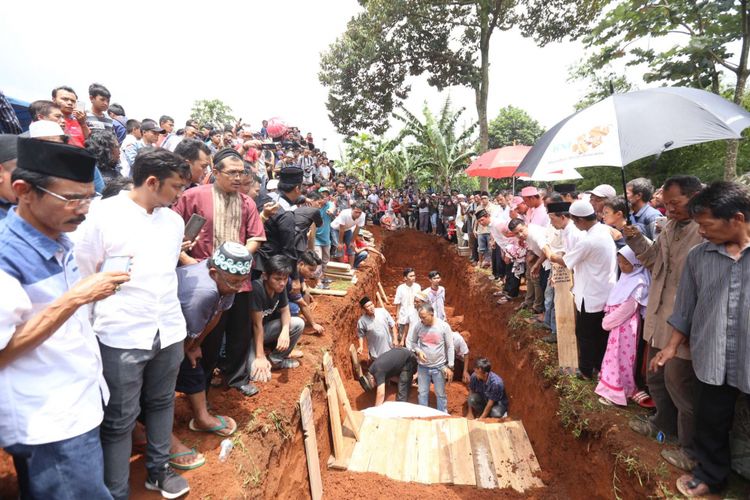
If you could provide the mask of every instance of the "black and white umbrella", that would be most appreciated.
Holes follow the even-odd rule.
[[[750,125],[750,112],[716,94],[692,88],[662,87],[613,95],[562,120],[543,135],[527,154],[517,169],[533,179],[551,172],[591,166],[614,166],[623,168],[634,161],[648,156],[659,155],[665,151],[695,144],[724,139],[740,139],[742,130]]]

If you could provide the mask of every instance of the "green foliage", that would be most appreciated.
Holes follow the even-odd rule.
[[[477,109],[481,123],[486,114],[486,98],[488,86],[488,58],[490,37],[495,31],[519,27],[526,36],[533,36],[542,44],[570,35],[577,36],[585,25],[598,14],[605,0],[582,0],[575,2],[560,0],[486,0],[448,2],[441,0],[359,0],[364,10],[349,21],[346,30],[321,57],[319,79],[329,90],[327,105],[332,123],[340,133],[351,137],[359,129],[381,134],[388,130],[390,114],[399,107],[410,93],[409,76],[426,75],[429,84],[441,90],[454,85],[470,87],[477,92]]]
[[[499,110],[498,116],[489,123],[489,149],[493,149],[513,145],[533,145],[544,132],[542,126],[525,111],[522,109],[510,105]]]
[[[231,114],[233,109],[218,99],[213,99],[209,100],[196,100],[192,106],[190,118],[198,121],[201,125],[205,125],[209,124],[222,127],[236,121],[235,117]]]

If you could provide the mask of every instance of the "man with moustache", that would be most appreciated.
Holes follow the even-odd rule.
[[[78,97],[74,90],[70,87],[66,86],[61,86],[52,90],[52,101],[60,108],[64,115],[65,125],[64,131],[68,138],[68,144],[83,148],[85,140],[91,133],[86,121],[87,117],[85,112],[76,108]]]
[[[95,194],[93,184],[95,159],[84,150],[73,146],[25,138],[18,140],[18,165],[12,173],[13,189],[19,205],[11,209],[0,228],[0,288],[4,292],[0,305],[0,446],[13,457],[22,498],[111,498],[104,482],[99,428],[108,396],[98,347],[89,323],[86,305],[110,296],[130,278],[127,272],[97,273],[80,280],[71,240],[64,233],[72,231],[84,220]]]
[[[105,379],[111,392],[110,402],[105,409],[101,432],[102,447],[104,454],[104,479],[113,498],[124,500],[128,498],[132,432],[139,414],[144,416],[148,442],[145,463],[147,471],[146,489],[162,492],[165,497],[176,498],[190,490],[187,481],[173,471],[168,464],[174,411],[174,393],[179,367],[184,355],[183,343],[186,336],[186,325],[178,296],[177,266],[184,235],[184,222],[170,207],[180,196],[190,178],[189,167],[181,157],[162,148],[140,153],[132,166],[133,189],[100,201],[88,220],[81,227],[76,252],[76,259],[83,276],[93,274],[108,258],[128,256],[132,259],[131,278],[114,296],[100,302],[93,310],[93,328],[99,341]]]

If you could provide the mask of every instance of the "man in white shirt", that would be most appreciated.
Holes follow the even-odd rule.
[[[404,282],[397,287],[396,293],[393,302],[397,307],[398,340],[398,344],[403,346],[409,329],[410,323],[417,323],[411,318],[416,311],[415,306],[415,295],[421,292],[421,288],[416,282],[416,276],[413,268],[405,268],[403,272]]]
[[[508,229],[520,239],[526,242],[527,247],[530,251],[527,255],[527,270],[526,274],[527,284],[527,292],[524,303],[519,307],[529,307],[536,314],[544,313],[544,295],[549,275],[550,264],[546,260],[542,250],[547,243],[546,229],[535,224],[526,224],[522,219],[516,218],[509,222]]]
[[[603,310],[610,291],[616,280],[616,247],[606,225],[598,223],[593,206],[587,201],[579,200],[571,204],[569,212],[575,226],[584,233],[573,248],[563,256],[550,253],[550,259],[555,263],[573,270],[575,277],[572,291],[574,295],[577,310],[576,325],[576,335],[578,343],[579,367],[581,374],[587,378],[593,378],[595,370],[599,370],[607,346],[608,334],[602,328]]]
[[[70,239],[64,234],[75,229],[84,217],[95,194],[93,184],[95,159],[84,150],[75,146],[24,138],[18,140],[18,161],[13,176],[13,188],[19,203],[9,211],[0,228],[0,288],[3,298],[0,302],[0,446],[14,458],[21,498],[41,499],[54,498],[79,499],[110,498],[104,482],[99,427],[108,395],[97,344],[89,323],[86,305],[113,295],[118,286],[129,279],[128,273],[98,273],[80,281]]]
[[[125,256],[132,257],[131,280],[115,295],[97,304],[93,311],[93,328],[99,340],[104,369],[104,376],[111,392],[110,402],[105,411],[101,434],[104,462],[105,482],[115,500],[127,500],[132,441],[131,434],[139,413],[144,414],[148,443],[146,457],[146,488],[175,499],[190,490],[187,481],[172,470],[168,465],[173,418],[175,385],[180,363],[184,356],[183,342],[186,336],[186,326],[178,296],[177,266],[184,234],[184,222],[178,214],[169,208],[179,197],[190,177],[189,167],[181,157],[164,149],[157,149],[139,154],[132,168],[134,189],[101,201],[81,228],[76,256],[82,275],[90,275],[110,257]]]
[[[354,264],[354,249],[352,243],[359,233],[360,228],[365,227],[366,217],[362,203],[356,203],[352,208],[348,208],[341,211],[331,223],[331,229],[332,243],[336,244],[337,248],[335,256],[338,258],[343,257],[345,249],[349,257],[350,264]]]

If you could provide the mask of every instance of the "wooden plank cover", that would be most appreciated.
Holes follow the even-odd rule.
[[[476,476],[476,483],[479,488],[496,488],[498,484],[491,450],[485,429],[485,424],[477,420],[469,420],[468,423],[469,434],[471,443],[473,459]]]
[[[353,416],[353,411],[340,375],[337,367],[334,367],[332,373],[334,383],[337,391],[337,395],[341,403],[343,403],[346,419],[350,422],[352,430],[357,440],[359,440],[359,428]]]
[[[401,481],[408,482],[417,481],[418,477],[418,466],[419,450],[418,429],[419,425],[417,420],[410,420],[410,424],[406,440],[404,444],[405,450],[402,468],[402,474]]]
[[[392,459],[393,451],[400,448],[395,444],[396,432],[399,426],[399,419],[390,418],[380,419],[376,440],[380,444],[373,450],[368,467],[368,471],[384,475],[387,475],[388,462]]]
[[[460,485],[476,485],[476,478],[472,454],[472,449],[469,437],[469,432],[467,420],[463,418],[451,418],[447,420],[449,426],[451,439],[450,450],[452,461],[453,484]]]
[[[340,297],[346,296],[347,293],[346,290],[339,290],[321,289],[309,287],[307,290],[313,295],[339,296]]]
[[[538,462],[524,427],[520,421],[512,421],[504,423],[508,432],[513,450],[518,458],[516,473],[519,477],[523,486],[524,490],[535,487],[540,487],[544,486],[543,482],[536,475],[540,470]]]
[[[567,269],[561,266],[553,265],[554,284],[555,294],[554,300],[555,308],[555,316],[557,331],[557,343],[559,366],[564,369],[578,369],[578,357],[575,333],[575,305],[574,298],[571,292],[572,282],[572,273]]]
[[[425,484],[435,484],[439,482],[439,461],[440,457],[437,448],[437,436],[434,426],[431,421],[423,420],[415,420],[418,443],[417,474],[416,481]]]
[[[308,470],[311,492],[311,496],[313,500],[321,500],[323,491],[319,460],[318,453],[317,442],[310,391],[308,387],[304,387],[299,400],[301,417]]]
[[[437,419],[432,421],[438,438],[439,472],[439,483],[453,483],[452,460],[450,452],[450,445],[451,441],[450,428],[448,423],[448,419]]]
[[[334,261],[329,261],[326,265],[327,270],[328,269],[334,269],[347,271],[351,271],[351,265],[347,263],[336,262]]]
[[[343,440],[343,436],[340,416],[338,399],[337,398],[335,388],[329,387],[327,391],[327,396],[333,445],[334,456],[337,462],[344,455]],[[336,465],[343,466],[340,462]]]
[[[493,463],[497,478],[499,488],[512,488],[518,491],[523,491],[522,487],[515,473],[516,456],[512,449],[512,445],[507,431],[504,424],[486,424],[485,427],[493,457]]]
[[[362,439],[355,444],[348,467],[349,471],[360,472],[367,472],[372,454],[375,449],[380,446],[379,437],[377,430],[379,426],[379,419],[375,417],[370,417],[366,416],[362,424],[361,431]]]
[[[386,470],[386,475],[392,479],[401,481],[404,476],[403,472],[407,451],[408,442],[410,434],[411,420],[405,419],[391,419],[397,422],[397,427],[394,436],[393,445],[391,449],[392,456],[387,465]]]

